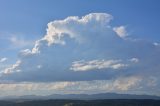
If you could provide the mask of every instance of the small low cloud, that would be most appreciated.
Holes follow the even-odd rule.
[[[10,74],[16,72],[20,72],[20,70],[16,68],[20,65],[18,64],[21,64],[21,61],[17,61],[16,64],[12,65],[11,67],[7,68],[2,71],[1,70],[1,74]],[[13,72],[13,70],[14,70],[14,71]]]
[[[160,46],[160,43],[154,42],[153,45],[158,46]]]
[[[0,63],[2,63],[8,60],[9,59],[5,57],[0,59]]]
[[[118,27],[114,27],[113,29],[119,37],[124,38],[127,36],[128,36],[128,34],[126,30],[126,27],[124,26],[120,26]]]
[[[39,69],[42,68],[42,65],[37,65],[38,70]]]
[[[130,60],[131,62],[135,62],[135,63],[139,62],[139,59],[137,58],[131,58]]]

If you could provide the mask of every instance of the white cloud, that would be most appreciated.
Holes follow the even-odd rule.
[[[37,65],[38,70],[39,69],[42,68],[42,65]]]
[[[77,61],[73,62],[72,67],[70,69],[74,71],[88,71],[93,70],[108,69],[121,69],[127,67],[128,65],[121,62],[123,61],[119,60],[95,60],[87,61],[81,60],[83,61]]]
[[[113,29],[119,37],[124,38],[128,35],[127,30],[126,32],[126,27],[125,26],[122,26],[118,27],[114,27]]]
[[[10,74],[15,72],[19,72],[22,71],[18,69],[18,67],[21,63],[21,61],[19,60],[15,63],[17,64],[12,65],[11,67],[7,68],[3,71],[1,71],[1,74]],[[14,71],[13,72],[13,70],[14,70]]]
[[[21,73],[25,72],[26,73],[32,73],[32,75],[34,71],[38,69],[40,69],[36,67],[40,64],[44,65],[43,66],[40,71],[43,73],[42,70],[48,71],[46,72],[43,74],[47,76],[50,72],[54,73],[60,73],[56,71],[49,71],[50,70],[69,70],[70,64],[71,66],[71,60],[74,59],[71,54],[74,54],[75,48],[69,48],[73,45],[81,45],[80,49],[81,48],[85,45],[89,47],[92,44],[88,44],[90,41],[90,36],[99,38],[95,32],[101,33],[101,32],[105,33],[106,31],[109,32],[113,30],[111,29],[108,23],[109,23],[112,18],[112,16],[108,14],[104,13],[92,13],[80,18],[76,16],[69,17],[63,20],[56,20],[49,23],[48,24],[47,32],[45,36],[41,39],[36,41],[35,45],[32,50],[26,49],[20,52],[19,59],[21,62],[20,64],[16,64],[11,67],[7,68],[4,72],[11,75],[13,73],[18,71],[16,70],[21,70],[20,74]],[[61,49],[55,50],[57,49],[53,46],[56,46],[56,44],[60,44],[65,45],[66,43],[65,39],[69,39],[68,43],[72,42],[72,44],[69,44]],[[66,57],[66,58],[60,58],[63,57],[63,53],[67,53],[71,55],[70,58]],[[17,43],[18,40],[16,38],[12,38],[11,42]],[[76,49],[78,50],[80,55],[83,55],[83,51],[79,50],[79,48]],[[69,64],[66,64],[69,66],[61,66],[62,64],[65,65],[68,60]],[[100,37],[104,37],[104,34],[100,34]],[[113,67],[115,68],[120,67],[120,65],[116,66]],[[58,61],[62,61],[59,65]],[[59,53],[55,53],[59,50],[60,51]],[[99,42],[95,43],[99,45]],[[96,49],[97,48],[93,48],[93,50]],[[8,77],[9,79],[13,77]],[[60,48],[62,47],[61,45]],[[74,51],[72,52],[69,51]]]
[[[131,58],[130,60],[131,62],[135,62],[135,63],[139,62],[139,59],[137,58]]]
[[[160,50],[159,46],[155,47],[152,43],[141,40],[136,40],[124,39],[128,34],[123,26],[113,28],[110,24],[112,17],[111,15],[103,13],[92,13],[81,18],[76,16],[69,17],[63,20],[56,20],[49,23],[48,26],[47,31],[43,38],[37,40],[34,46],[31,50],[29,49],[22,50],[18,56],[18,60],[20,61],[7,68],[1,73],[0,80],[2,81],[4,80],[18,82],[35,82],[43,83],[48,82],[67,81],[71,81],[75,83],[65,83],[64,86],[72,84],[77,84],[73,81],[89,81],[80,85],[79,88],[89,87],[83,90],[94,88],[94,90],[101,91],[107,89],[117,88],[117,90],[126,90],[137,84],[135,83],[140,81],[135,78],[127,79],[128,77],[139,76],[143,83],[138,87],[142,87],[142,90],[147,90],[153,91],[153,89],[147,85],[144,85],[147,83],[150,76],[152,76],[156,79],[151,78],[150,85],[157,85],[154,89],[155,93],[160,84],[156,82],[160,81],[159,80],[160,70],[159,72],[160,67],[159,63],[160,59]],[[110,84],[108,85],[109,81],[105,82],[107,80],[115,80]],[[93,85],[87,85],[88,83],[92,83],[93,80]],[[117,29],[117,34],[119,33],[118,37],[115,32]],[[91,71],[93,70],[103,70],[101,71]],[[85,60],[83,61],[75,61],[77,60]],[[101,87],[99,84],[105,85]],[[118,69],[119,71],[112,71]],[[99,89],[95,87],[100,86]],[[111,71],[105,71],[107,69]],[[94,83],[98,80],[98,83]],[[70,86],[73,88],[75,86]]]
[[[22,37],[12,36],[8,38],[12,45],[12,48],[20,48],[29,47],[34,45],[34,41],[28,40],[26,40]]]
[[[153,45],[158,46],[160,46],[160,44],[156,42],[154,42]]]
[[[32,48],[34,46],[36,39],[37,39],[35,35],[34,34],[31,38],[24,34],[20,33],[13,33],[7,32],[4,32],[0,33],[1,35],[0,39],[1,43],[1,45],[4,45],[0,48],[4,50],[2,51],[7,51],[5,52],[12,50],[19,50],[28,48]]]
[[[131,77],[127,78],[120,78],[114,81],[114,82],[113,86],[118,89],[121,90],[127,90],[131,88],[138,87],[137,84],[143,79],[135,77],[134,77]]]
[[[39,92],[41,95],[42,93],[43,92],[50,92],[50,94],[59,93],[75,93],[73,94],[82,93],[93,93],[110,92],[121,92],[126,91],[126,92],[130,90],[137,90],[138,88],[138,86],[141,82],[142,81],[141,78],[137,77],[127,77],[125,78],[121,78],[109,80],[102,80],[84,81],[75,81],[67,82],[69,81],[59,82],[53,82],[45,83],[41,82],[41,83],[28,82],[12,83],[4,84],[0,84],[0,93],[2,90],[4,93],[4,95],[2,92],[1,96],[5,95],[11,95],[13,92],[15,96],[16,94],[20,95],[20,92],[26,93],[26,95],[32,94],[36,94]],[[8,91],[6,92],[4,92],[4,91]],[[44,94],[46,95],[48,93]],[[22,95],[24,95],[23,93]],[[36,91],[38,92],[35,92]]]
[[[9,59],[5,57],[0,59],[0,63],[4,62],[8,60]]]
[[[83,42],[86,37],[87,35],[88,37],[88,32],[92,32],[97,30],[97,26],[99,26],[99,29],[102,30],[106,27],[109,27],[108,23],[112,20],[113,17],[109,14],[103,13],[92,13],[80,18],[76,16],[72,16],[67,18],[63,20],[56,20],[49,23],[48,24],[47,32],[45,36],[41,39],[36,42],[35,46],[32,50],[32,52],[38,51],[41,48],[38,48],[44,44],[41,43],[46,43],[46,40],[48,45],[55,44],[60,44],[65,45],[64,37],[68,35],[70,38],[74,39],[79,42]],[[92,27],[89,29],[87,28]],[[84,31],[84,36],[83,34]]]

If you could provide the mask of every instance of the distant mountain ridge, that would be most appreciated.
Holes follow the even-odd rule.
[[[160,96],[148,95],[141,95],[129,94],[125,94],[109,93],[101,93],[97,94],[56,94],[45,96],[30,95],[18,96],[12,96],[12,97],[10,96],[2,98],[1,99],[5,100],[10,99],[8,100],[12,99],[16,99],[31,100],[40,100],[38,99],[42,100],[55,99],[65,99],[80,100],[92,100],[107,99],[155,99],[160,100]]]

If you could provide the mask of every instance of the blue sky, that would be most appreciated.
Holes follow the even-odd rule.
[[[158,78],[160,65],[159,66],[160,39],[159,34],[160,23],[159,21],[160,17],[159,8],[160,0],[141,0],[137,1],[121,0],[101,0],[103,1],[96,0],[92,1],[70,0],[71,1],[63,0],[38,0],[0,0],[0,61],[0,80],[2,84],[0,86],[0,94],[4,96],[9,95],[23,95],[28,94],[46,95],[52,93],[94,93],[109,92],[145,94],[158,94],[160,85],[160,79]],[[8,90],[8,93],[3,93],[4,89]],[[42,85],[44,88],[39,89]],[[14,90],[17,88],[22,90]],[[21,89],[25,87],[28,89]],[[93,89],[90,88],[91,85]]]
[[[160,18],[159,13],[159,2],[158,0],[136,1],[127,1],[129,0],[117,1],[114,0],[110,1],[105,1],[99,2],[98,0],[90,1],[83,1],[75,0],[71,1],[59,0],[60,1],[49,0],[45,2],[41,0],[38,2],[34,0],[21,1],[19,0],[13,1],[1,0],[1,5],[0,3],[1,8],[0,13],[1,11],[1,25],[0,27],[2,32],[4,31],[17,32],[29,34],[41,35],[45,33],[44,29],[46,28],[46,23],[56,19],[63,19],[67,17],[68,16],[82,16],[89,13],[94,12],[106,12],[111,14],[117,19],[113,22],[116,24],[121,24],[130,25],[130,27],[137,28],[136,31],[138,30],[140,32],[141,30],[155,28],[152,30],[154,31],[147,30],[143,31],[137,36],[147,35],[145,34],[149,35],[144,37],[147,38],[145,37],[155,36],[151,34],[154,32],[152,31],[159,33],[158,32],[159,22],[155,21]],[[33,23],[32,25],[29,23]]]
[[[47,23],[53,20],[63,19],[69,16],[81,16],[94,12],[106,12],[111,14],[117,19],[112,22],[112,25],[120,25],[122,24],[127,26],[129,30],[129,33],[132,33],[134,38],[141,38],[149,40],[158,42],[160,38],[156,34],[160,33],[159,26],[160,25],[158,21],[156,21],[160,18],[159,11],[159,0],[137,1],[127,1],[129,0],[117,1],[114,0],[110,1],[101,1],[101,2],[97,0],[90,2],[92,1],[82,1],[84,2],[77,0],[70,1],[60,0],[61,1],[47,0],[45,3],[43,0],[39,0],[38,2],[35,0],[20,1],[20,0],[13,1],[1,0],[0,7],[1,7],[0,11],[1,15],[0,26],[0,31],[1,35],[12,34],[16,34],[16,35],[29,40],[36,39],[41,37],[45,34],[45,30],[47,26],[46,23]],[[0,54],[3,58],[4,51],[3,54],[1,52]],[[3,46],[7,44],[2,44]]]

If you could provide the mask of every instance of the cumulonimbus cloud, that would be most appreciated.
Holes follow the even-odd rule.
[[[104,80],[115,80],[121,77],[129,77],[136,76],[145,82],[150,82],[150,85],[160,86],[157,80],[159,80],[159,74],[160,64],[159,66],[160,58],[160,47],[155,45],[152,43],[141,40],[124,39],[127,34],[125,27],[111,27],[111,21],[114,17],[106,13],[91,13],[81,18],[77,16],[70,16],[63,20],[56,20],[48,23],[47,33],[44,37],[36,41],[35,46],[31,49],[22,50],[19,55],[18,60],[16,63],[2,71],[0,78],[1,82],[5,81],[24,82],[40,82],[73,81],[81,81]],[[153,81],[146,79],[151,76],[155,79]],[[118,81],[116,86],[119,86]],[[114,71],[118,69],[119,71]],[[129,84],[125,86],[130,86]]]

